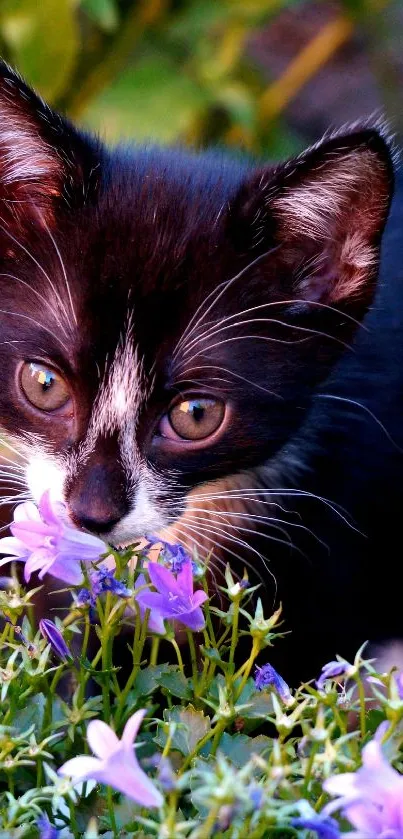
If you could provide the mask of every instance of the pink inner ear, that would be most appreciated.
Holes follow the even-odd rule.
[[[5,201],[15,202],[27,200],[42,208],[50,197],[61,193],[62,163],[55,150],[42,139],[32,118],[27,115],[17,101],[11,101],[3,99],[0,103],[0,192]],[[13,205],[14,213],[19,209]]]
[[[307,254],[311,255],[313,246],[318,256],[312,262],[312,272],[306,274],[300,284],[300,291],[307,297],[318,300],[322,298],[335,302],[361,295],[371,278],[377,259],[379,239],[386,216],[389,194],[386,167],[381,158],[369,149],[359,148],[348,152],[324,156],[322,163],[306,172],[299,183],[289,185],[271,204],[271,208],[277,219],[281,238],[290,245],[295,244],[303,253],[305,241]]]

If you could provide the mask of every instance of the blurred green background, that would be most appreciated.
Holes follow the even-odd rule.
[[[0,0],[0,52],[51,103],[110,141],[132,137],[140,141],[151,139],[166,143],[177,141],[198,146],[210,143],[246,148],[260,155],[284,157],[320,135],[327,128],[380,111],[389,116],[398,134],[403,132],[402,96],[403,68],[402,48],[403,22],[402,0],[346,0],[339,2],[300,0]]]

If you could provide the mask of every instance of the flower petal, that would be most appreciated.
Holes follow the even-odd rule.
[[[193,631],[199,631],[205,628],[205,619],[202,611],[200,607],[193,608],[194,609],[180,613],[175,614],[175,619],[189,628]]]
[[[21,557],[28,556],[28,549],[20,540],[15,537],[11,536],[0,539],[0,552],[1,554],[5,553],[9,554],[9,553],[17,557]]]
[[[101,720],[93,720],[88,724],[87,731],[87,739],[90,746],[95,755],[100,759],[103,760],[107,759],[110,755],[120,747],[120,743],[119,739],[111,727]]]
[[[187,597],[191,597],[193,593],[193,580],[192,563],[189,557],[184,561],[180,570],[177,576],[177,584],[180,591],[183,596]]]
[[[122,744],[132,752],[134,742],[143,719],[146,713],[146,709],[140,709],[133,714],[128,720],[125,726],[121,739]]]
[[[60,520],[66,517],[67,513],[65,505],[60,502],[53,501],[50,496],[50,491],[48,490],[43,493],[38,505],[40,516],[44,522],[58,526],[60,525]]]
[[[18,505],[15,509],[13,514],[13,518],[15,522],[26,521],[35,521],[40,522],[41,520],[39,512],[37,507],[32,501],[28,501]]]
[[[163,566],[155,562],[149,562],[147,568],[150,579],[155,588],[159,591],[160,594],[166,597],[170,594],[180,595],[180,591],[175,577],[173,573]]]
[[[57,579],[72,585],[80,585],[83,581],[83,576],[79,561],[64,558],[57,556],[51,565],[48,569],[48,573]]]
[[[99,771],[102,770],[102,762],[96,758],[88,756],[79,756],[69,760],[58,769],[58,774],[64,776],[71,777],[74,783],[78,783],[80,781],[91,779],[98,780]]]
[[[203,589],[199,589],[194,592],[194,593],[192,597],[192,601],[195,607],[199,606],[208,599],[208,595],[206,593]]]
[[[163,800],[161,793],[157,789],[152,781],[140,767],[133,751],[129,757],[126,748],[114,753],[110,760],[103,764],[102,777],[98,776],[100,780],[113,787],[141,805],[147,807],[161,807]]]

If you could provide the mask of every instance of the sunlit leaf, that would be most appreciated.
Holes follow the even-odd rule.
[[[0,31],[11,54],[12,60],[30,84],[37,88],[44,97],[52,101],[64,91],[70,80],[75,63],[79,44],[74,5],[72,0],[12,0],[7,0],[0,5]]]
[[[119,22],[119,17],[117,5],[115,0],[82,0],[81,7],[87,14],[99,27],[107,32],[112,32],[116,30]]]

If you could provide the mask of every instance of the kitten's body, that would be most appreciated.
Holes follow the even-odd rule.
[[[400,635],[398,571],[384,541],[397,534],[402,493],[400,489],[403,333],[400,312],[402,243],[399,186],[384,243],[384,257],[375,305],[366,316],[376,283],[379,244],[387,214],[393,179],[388,145],[376,129],[366,126],[334,135],[290,163],[264,167],[218,154],[151,148],[108,151],[55,116],[3,65],[0,93],[1,300],[1,423],[29,466],[20,466],[36,499],[50,486],[64,497],[77,524],[102,534],[114,544],[134,540],[149,532],[168,534],[203,553],[214,550],[211,584],[228,559],[241,574],[244,565],[264,582],[267,608],[282,600],[289,636],[275,653],[292,676],[312,676],[313,668],[338,651],[347,655],[364,640]],[[2,475],[7,487],[16,471],[5,464]],[[210,433],[199,437],[205,420]]]

